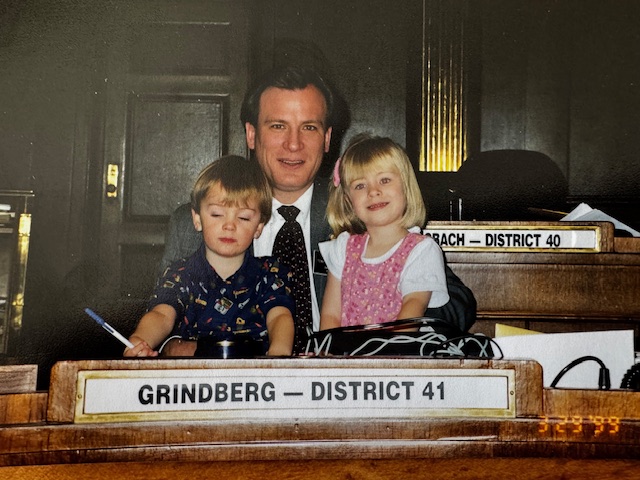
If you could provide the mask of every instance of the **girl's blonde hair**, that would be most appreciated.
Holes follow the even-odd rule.
[[[201,202],[207,196],[209,189],[216,185],[221,187],[225,194],[225,202],[231,206],[245,206],[250,198],[257,202],[261,218],[261,223],[267,223],[271,216],[272,204],[272,188],[257,162],[253,160],[248,160],[242,157],[234,155],[226,155],[216,160],[203,169],[197,179],[191,193],[191,207],[196,213],[200,213]]]
[[[426,219],[426,207],[411,163],[404,149],[390,138],[371,136],[367,134],[360,134],[353,138],[349,143],[340,160],[329,188],[329,200],[327,210],[327,218],[335,236],[345,231],[351,234],[363,234],[366,230],[366,226],[354,213],[348,193],[349,185],[353,180],[363,177],[366,172],[378,169],[382,171],[393,169],[397,171],[401,178],[406,201],[406,209],[402,218],[402,225],[406,228],[417,226],[424,227]]]

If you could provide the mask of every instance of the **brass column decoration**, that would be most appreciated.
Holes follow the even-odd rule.
[[[423,0],[421,110],[422,124],[420,139],[419,171],[457,171],[468,154],[467,116],[468,104],[469,55],[467,51],[468,37],[468,0]]]
[[[30,211],[30,203],[34,195],[33,191],[21,190],[0,190],[0,353],[15,356],[15,349],[23,324],[23,317],[25,302],[26,277],[32,218]]]
[[[21,213],[19,219],[18,234],[17,257],[17,267],[16,289],[13,295],[10,321],[11,327],[15,330],[20,330],[22,326],[24,303],[24,295],[26,284],[26,275],[29,247],[31,227],[31,214],[27,213]]]

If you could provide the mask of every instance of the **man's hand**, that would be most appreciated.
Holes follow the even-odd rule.
[[[165,357],[185,357],[194,356],[197,346],[197,342],[175,338],[168,341],[162,350],[160,356]]]

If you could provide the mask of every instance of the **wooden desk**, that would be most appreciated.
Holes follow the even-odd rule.
[[[603,251],[596,253],[537,252],[463,251],[445,248],[446,260],[452,269],[474,293],[478,306],[478,322],[471,330],[493,336],[496,322],[549,333],[614,329],[634,329],[636,339],[640,338],[640,244],[640,238],[614,238],[612,228],[603,229]],[[465,224],[480,225],[495,225],[495,222],[433,222],[436,226]],[[510,222],[513,223],[539,225],[539,222]]]
[[[74,378],[78,371],[97,369],[179,369],[222,368],[217,360],[120,360],[107,361],[65,362],[54,369],[46,415],[21,424],[0,426],[0,474],[5,478],[132,478],[143,475],[159,478],[199,478],[207,475],[235,478],[359,478],[499,478],[590,478],[634,478],[640,465],[640,393],[626,391],[542,390],[541,370],[534,362],[509,362],[516,370],[519,406],[515,418],[375,418],[305,419],[145,421],[112,423],[74,423],[68,409],[77,394]],[[367,364],[395,368],[422,363],[425,368],[465,368],[465,364],[487,369],[510,366],[490,361],[391,359],[260,359],[252,361],[261,368],[304,367],[325,364],[339,368],[363,367]],[[584,405],[589,405],[591,418],[582,417]],[[223,365],[237,366],[239,361],[227,361]]]

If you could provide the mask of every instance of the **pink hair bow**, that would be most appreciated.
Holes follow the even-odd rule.
[[[340,156],[335,163],[335,165],[333,171],[333,183],[334,187],[338,187],[340,184],[340,176],[339,172],[341,160]]]

